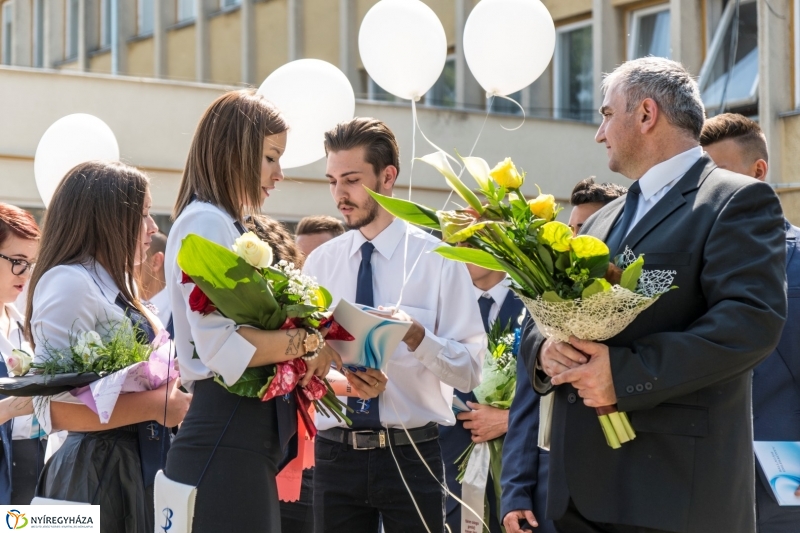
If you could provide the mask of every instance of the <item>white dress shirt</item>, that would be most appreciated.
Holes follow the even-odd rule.
[[[170,297],[168,289],[166,287],[156,294],[149,300],[145,303],[152,305],[155,309],[155,311],[161,323],[166,326],[168,324],[171,313]]]
[[[47,271],[40,279],[35,289],[32,304],[31,330],[36,342],[34,361],[41,364],[47,357],[45,345],[58,350],[70,348],[70,338],[82,332],[96,331],[102,335],[108,323],[123,321],[127,318],[123,309],[115,303],[120,290],[110,275],[100,263],[90,261],[83,264],[59,265]],[[43,430],[48,434],[52,432],[48,398],[36,397],[34,401],[35,413]],[[69,403],[81,403],[68,392],[51,397],[53,401],[61,401]],[[156,332],[163,327],[157,317],[146,311],[149,320],[155,324]]]
[[[385,371],[388,377],[387,390],[379,396],[381,421],[384,426],[415,428],[431,422],[453,426],[455,419],[451,407],[454,387],[467,393],[479,383],[483,357],[487,341],[468,271],[463,264],[446,260],[431,251],[442,243],[437,238],[396,219],[371,242],[375,248],[372,258],[374,306],[394,306],[400,301],[400,308],[425,327],[425,337],[416,350],[411,353],[405,343],[401,343],[388,361]],[[303,270],[331,292],[335,306],[340,299],[355,300],[358,272],[361,261],[360,247],[366,240],[360,231],[350,231],[318,247],[307,259]],[[344,425],[317,413],[316,423],[319,430]],[[408,281],[403,289],[404,272]],[[406,231],[408,235],[406,251]]]
[[[476,301],[485,296],[491,297],[493,299],[493,303],[489,310],[488,323],[493,324],[496,320],[507,296],[510,290],[510,282],[507,278],[486,291],[474,286],[473,287]]]
[[[13,304],[6,304],[5,308],[10,321],[9,337],[0,334],[0,353],[6,361],[12,354],[12,350],[21,350],[33,355],[33,350],[24,335],[23,330],[24,317],[21,315]],[[33,415],[26,415],[13,418],[12,429],[12,440],[25,440],[39,435],[32,435],[32,430],[34,425],[34,419]],[[35,425],[38,427],[38,421]]]
[[[662,198],[666,195],[669,191],[703,155],[702,147],[698,146],[690,149],[652,167],[638,180],[641,190],[638,201],[636,214],[632,220],[625,235],[627,235],[645,215]]]
[[[182,273],[177,264],[177,255],[183,240],[188,234],[196,234],[229,249],[240,235],[234,224],[234,220],[224,211],[209,203],[194,201],[184,209],[171,228],[166,250],[165,273],[172,311],[175,340],[181,375],[181,382],[191,392],[195,381],[210,378],[217,372],[228,384],[236,383],[246,369],[257,349],[236,332],[239,326],[216,311],[205,316],[190,309],[188,303],[189,296],[194,287],[193,283],[181,284]],[[192,357],[196,350],[199,359]]]

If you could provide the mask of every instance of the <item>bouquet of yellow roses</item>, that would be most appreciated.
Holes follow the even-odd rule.
[[[555,220],[560,210],[552,195],[539,193],[536,198],[527,200],[521,190],[525,177],[508,157],[491,169],[484,159],[477,157],[461,158],[464,166],[478,184],[478,194],[464,184],[449,163],[447,154],[440,151],[421,158],[440,172],[450,186],[467,204],[463,209],[445,211],[431,209],[412,202],[371,193],[378,203],[395,216],[419,226],[441,231],[445,243],[452,245],[464,243],[468,246],[440,246],[435,251],[446,258],[506,272],[512,280],[512,289],[521,297],[543,336],[566,342],[571,335],[587,340],[599,341],[614,337],[671,287],[674,271],[643,271],[644,256],[635,257],[628,249],[612,264],[609,249],[603,241],[591,236],[573,236],[569,226]],[[636,437],[627,417],[613,407],[599,410],[598,414],[608,444],[615,448]]]

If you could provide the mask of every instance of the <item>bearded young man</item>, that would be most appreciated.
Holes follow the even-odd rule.
[[[391,196],[399,170],[399,150],[393,133],[381,120],[359,117],[326,133],[327,173],[332,196],[351,231],[320,246],[308,257],[303,270],[332,292],[335,304],[343,298],[363,305],[393,307],[393,318],[411,322],[410,329],[385,366],[388,382],[380,383],[380,371],[355,372],[364,382],[364,399],[350,398],[352,428],[318,415],[315,454],[314,504],[316,530],[327,533],[377,532],[381,520],[386,533],[426,532],[423,519],[432,533],[444,530],[443,460],[438,440],[438,425],[454,425],[455,419],[451,408],[454,388],[466,392],[478,385],[486,338],[467,267],[431,252],[441,241],[395,218],[378,205],[365,189]]]
[[[751,400],[752,369],[777,346],[786,314],[784,221],[778,198],[767,184],[717,167],[698,145],[704,121],[704,110],[697,83],[681,64],[662,58],[648,57],[626,62],[604,79],[603,120],[595,139],[606,146],[610,169],[634,181],[626,196],[610,203],[586,221],[581,233],[604,239],[614,257],[629,247],[635,255],[645,254],[645,269],[674,270],[676,288],[665,294],[620,334],[602,343],[571,338],[569,344],[546,340],[535,330],[524,338],[522,351],[534,388],[541,394],[554,394],[547,513],[559,531],[574,533],[678,532],[683,533],[751,533],[755,532]],[[606,445],[594,408],[614,405],[628,414],[637,437],[616,450]]]

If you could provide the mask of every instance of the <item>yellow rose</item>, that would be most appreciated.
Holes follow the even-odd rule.
[[[248,232],[237,238],[233,245],[232,250],[254,268],[265,268],[271,265],[273,261],[273,253],[269,245],[261,240],[252,232]]]
[[[505,160],[499,163],[490,171],[490,175],[499,185],[504,187],[507,189],[517,189],[521,187],[524,179],[522,175],[521,176],[510,158],[506,158]]]
[[[539,194],[536,198],[528,202],[531,211],[535,216],[545,220],[551,220],[554,216],[556,208],[556,205],[554,196],[549,194]]]

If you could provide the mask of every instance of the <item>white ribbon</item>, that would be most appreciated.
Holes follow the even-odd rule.
[[[484,509],[486,488],[490,463],[490,450],[488,444],[484,442],[475,445],[470,456],[462,483],[462,498],[464,505],[471,509]],[[462,509],[461,516],[461,533],[483,533],[483,521],[474,517],[474,511],[469,513]]]
[[[540,397],[540,414],[538,438],[538,445],[540,449],[550,451],[551,432],[553,412],[553,399],[556,393],[552,393]]]

